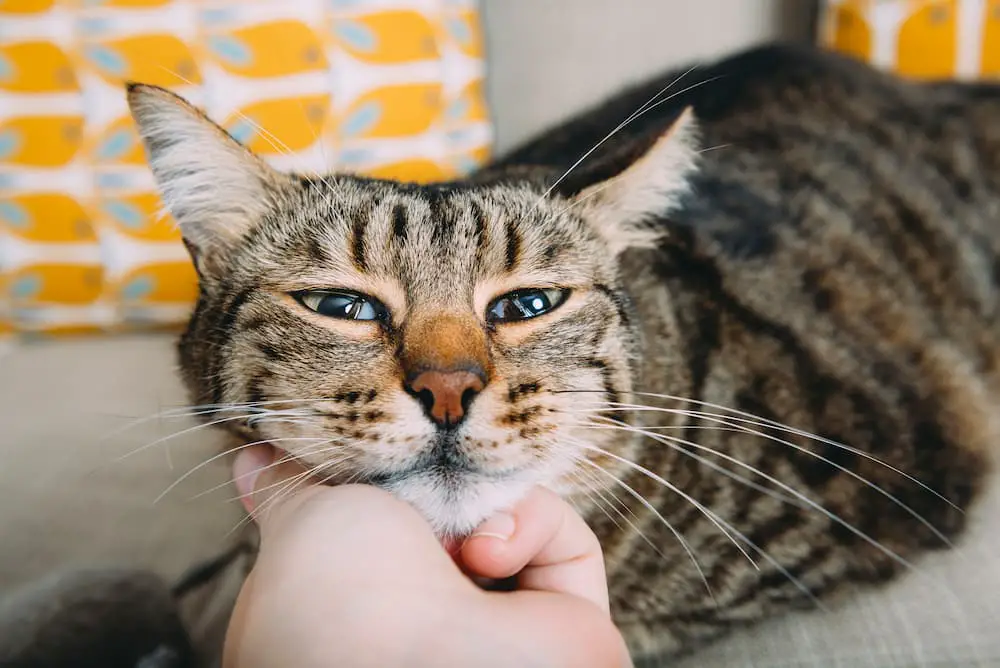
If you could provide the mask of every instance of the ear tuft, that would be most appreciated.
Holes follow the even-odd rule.
[[[663,233],[650,222],[667,214],[679,204],[683,195],[688,191],[688,179],[697,166],[699,135],[698,126],[692,108],[688,107],[646,153],[617,176],[587,188],[574,199],[580,203],[584,214],[607,240],[616,254],[628,248],[653,246]]]
[[[184,99],[163,88],[129,81],[126,86],[128,104],[142,141],[165,207],[177,222],[189,247],[198,254],[221,248],[243,235],[266,212],[274,193],[284,178]]]

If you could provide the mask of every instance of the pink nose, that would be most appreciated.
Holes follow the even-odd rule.
[[[442,426],[450,426],[459,423],[463,418],[470,403],[484,388],[484,383],[480,375],[467,370],[449,371],[427,370],[417,375],[408,385],[408,389],[418,398],[433,421]]]

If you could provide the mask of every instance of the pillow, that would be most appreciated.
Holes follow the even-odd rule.
[[[160,214],[155,187],[125,104],[122,81],[134,80],[166,86],[198,104],[233,135],[279,168],[309,171],[338,171],[417,181],[447,180],[472,170],[488,157],[492,133],[483,96],[484,57],[477,2],[468,0],[5,0],[0,1],[0,295],[0,328],[26,335],[175,326],[185,321],[196,295],[196,277],[172,220]]]
[[[823,0],[820,18],[820,41],[828,47],[898,74],[918,79],[1000,79],[1000,0]]]

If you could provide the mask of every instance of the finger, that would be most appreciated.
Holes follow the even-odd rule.
[[[254,597],[255,572],[251,572],[244,581],[231,614],[224,641],[222,668],[236,668],[247,663],[242,660],[241,649],[248,644],[244,636],[247,625],[249,603]]]
[[[233,478],[241,500],[247,512],[256,519],[258,515],[283,497],[291,498],[291,492],[307,488],[310,482],[309,472],[289,455],[281,452],[268,445],[257,445],[239,450],[233,462]]]
[[[517,639],[516,647],[528,655],[526,662],[499,664],[509,665],[572,666],[576,668],[633,668],[624,639],[609,617],[595,610],[591,603],[577,598],[551,595],[534,591],[521,591],[511,595],[495,594],[490,601],[492,624],[509,637]]]
[[[538,488],[531,492],[509,512],[498,513],[477,528],[462,547],[461,560],[466,569],[477,575],[495,579],[518,575],[518,589],[566,593],[591,601],[605,611],[610,612],[603,556],[598,539],[583,520],[565,501],[549,490]]]
[[[372,582],[372,586],[387,587],[392,583],[411,588],[415,582],[438,582],[442,588],[474,589],[441,546],[430,525],[413,507],[385,491],[369,485],[347,485],[334,487],[310,484],[307,489],[279,497],[257,515],[261,536],[260,559],[268,559],[300,572],[325,573],[324,582]]]
[[[318,485],[308,470],[288,455],[270,446],[261,445],[242,449],[233,462],[234,480],[250,515],[259,526],[264,539],[284,528],[297,535],[308,535],[310,540],[340,544],[347,540],[359,549],[383,552],[394,560],[400,553],[412,554],[412,550],[398,551],[398,542],[412,540],[423,547],[429,545],[450,568],[454,568],[426,521],[412,507],[383,490],[365,485],[350,485],[334,487]]]

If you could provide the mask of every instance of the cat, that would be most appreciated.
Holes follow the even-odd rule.
[[[200,663],[182,621],[175,594],[160,577],[151,572],[119,567],[69,569],[24,585],[0,598],[0,664],[6,668],[77,668],[91,666],[106,668],[194,668]]]
[[[441,535],[461,536],[535,485],[547,485],[576,503],[603,543],[615,619],[639,663],[688,651],[727,631],[906,573],[921,553],[953,544],[988,478],[997,449],[1000,384],[1000,86],[906,81],[808,46],[765,45],[633,87],[455,182],[421,185],[342,175],[279,174],[195,109],[164,89],[130,83],[127,97],[165,205],[179,225],[200,279],[199,301],[179,344],[180,368],[194,404],[244,442],[269,440],[331,484],[350,480],[378,485],[414,505]]]
[[[226,551],[194,564],[171,585],[152,571],[111,564],[63,570],[23,585],[0,597],[0,666],[7,668],[79,668],[87,666],[106,668],[190,668],[218,664],[220,647],[205,647],[206,628],[195,629],[202,638],[192,636],[185,622],[185,609],[203,608],[204,601],[188,598],[224,573],[248,573],[247,557],[256,557],[256,545],[238,542]]]

